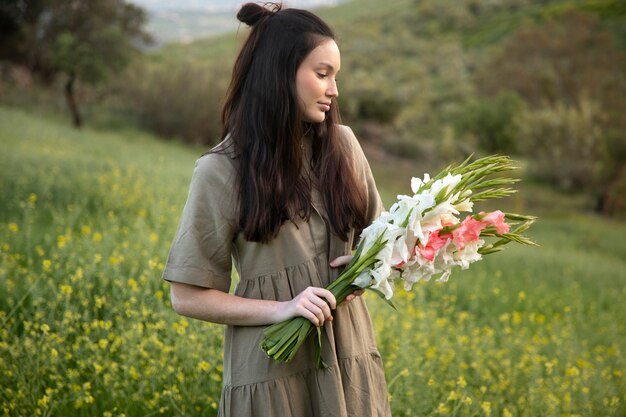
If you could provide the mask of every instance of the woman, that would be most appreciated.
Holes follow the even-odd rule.
[[[249,2],[240,9],[237,18],[252,28],[238,56],[223,110],[223,142],[197,160],[182,218],[163,275],[171,284],[171,301],[177,313],[197,319],[225,324],[224,383],[219,411],[220,416],[390,416],[381,360],[364,300],[355,293],[338,307],[332,294],[323,288],[338,277],[339,267],[348,263],[355,236],[380,213],[382,206],[367,162],[351,130],[338,124],[336,76],[340,69],[340,54],[331,28],[310,12],[273,5],[272,10]],[[267,357],[259,346],[264,326],[297,316],[305,317],[316,326],[325,326],[322,355],[329,369],[316,369],[312,341],[303,345],[291,363],[281,363]],[[241,278],[233,294],[229,295],[232,262]]]

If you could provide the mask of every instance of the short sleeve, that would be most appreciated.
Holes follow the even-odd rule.
[[[342,125],[339,126],[342,135],[348,141],[352,154],[353,160],[355,164],[355,168],[360,178],[363,185],[366,189],[367,200],[366,217],[367,222],[370,223],[378,217],[384,209],[380,195],[377,189],[376,184],[371,169],[359,142],[350,127]]]
[[[177,231],[173,241],[162,278],[171,282],[179,282],[228,292],[230,288],[232,263],[231,253],[235,232],[234,211],[232,201],[232,181],[233,173],[232,162],[226,154],[209,154],[199,158],[196,162],[189,189],[188,197],[183,210]]]

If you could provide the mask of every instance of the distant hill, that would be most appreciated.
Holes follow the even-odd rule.
[[[188,43],[200,38],[208,37],[227,32],[236,30],[239,22],[235,19],[235,12],[243,2],[239,0],[186,0],[182,1],[164,0],[133,0],[133,3],[140,5],[149,11],[150,19],[148,25],[148,30],[155,37],[157,47],[170,43]],[[291,0],[283,3],[290,7],[315,8],[321,7],[334,6],[346,0]]]

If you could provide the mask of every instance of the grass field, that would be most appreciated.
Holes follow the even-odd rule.
[[[194,160],[204,151],[164,142],[134,131],[103,132],[73,130],[61,123],[0,106],[0,414],[7,416],[94,416],[215,415],[221,386],[222,327],[179,317],[170,309],[167,285],[159,278],[185,198]],[[594,217],[580,210],[579,202],[535,185],[526,185],[520,195],[507,204],[541,216],[531,233],[541,248],[512,247],[464,271],[455,272],[448,284],[426,283],[407,293],[398,288],[395,298],[397,313],[374,297],[367,296],[385,365],[393,416],[624,416],[626,412],[626,308],[626,223]],[[408,179],[384,166],[373,166],[387,203]]]

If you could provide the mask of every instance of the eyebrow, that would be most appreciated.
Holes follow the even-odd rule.
[[[325,62],[320,62],[318,65],[324,66],[328,68],[332,71],[335,71],[335,69],[333,65],[329,63]]]

